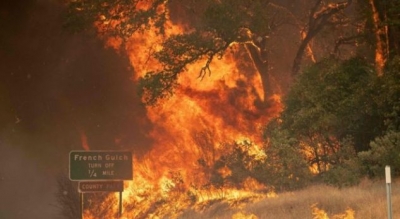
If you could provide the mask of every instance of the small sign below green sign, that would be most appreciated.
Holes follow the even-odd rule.
[[[122,192],[123,190],[123,181],[82,181],[84,182],[79,182],[79,187],[78,185],[79,192],[83,193],[92,192]]]
[[[93,180],[132,180],[133,176],[132,159],[132,153],[123,151],[71,151],[69,157],[69,176],[72,181]]]

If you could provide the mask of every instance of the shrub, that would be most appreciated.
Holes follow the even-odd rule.
[[[351,138],[347,137],[340,142],[340,147],[338,151],[334,154],[330,155],[333,162],[334,163],[328,171],[323,174],[322,179],[325,183],[335,186],[341,187],[346,186],[350,186],[358,184],[361,177],[361,167],[360,162],[354,149],[353,142]]]
[[[379,176],[383,176],[384,172],[384,166],[389,165],[394,169],[393,174],[395,176],[400,176],[400,132],[390,131],[381,137],[377,137],[375,140],[370,143],[370,150],[363,152],[357,153],[362,162],[368,174],[373,177]]]
[[[276,128],[269,131],[269,141],[266,147],[266,157],[265,164],[262,169],[263,173],[258,175],[257,179],[263,183],[274,187],[277,191],[288,190],[293,190],[301,188],[308,184],[311,178],[311,174],[307,162],[303,156],[303,155],[296,139],[290,137],[288,131],[282,129]]]

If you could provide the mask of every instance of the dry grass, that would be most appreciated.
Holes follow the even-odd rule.
[[[222,201],[214,204],[200,212],[193,210],[187,210],[181,216],[182,219],[188,218],[193,219],[201,218],[236,219],[241,218],[256,219],[354,219],[387,219],[386,185],[384,181],[379,181],[373,182],[365,179],[359,186],[340,189],[324,185],[315,185],[300,191],[279,194],[274,198],[268,198],[239,207],[232,208],[226,203]],[[392,202],[393,218],[400,218],[400,180],[396,180],[392,185]]]

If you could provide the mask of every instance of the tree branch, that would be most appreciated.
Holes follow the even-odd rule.
[[[322,0],[318,0],[312,9],[309,18],[308,26],[307,31],[300,45],[295,57],[292,68],[292,75],[297,75],[300,70],[300,66],[302,61],[302,58],[306,48],[309,43],[323,28],[329,24],[334,23],[330,21],[331,17],[344,9],[349,6],[352,2],[352,0],[348,0],[343,2],[329,4],[325,7],[324,7],[319,10],[318,9],[322,3]]]

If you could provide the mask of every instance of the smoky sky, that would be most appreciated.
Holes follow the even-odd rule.
[[[61,5],[52,0],[19,0],[17,1],[1,1],[0,8],[0,153],[7,155],[0,157],[0,192],[18,189],[24,191],[30,189],[28,193],[20,192],[12,199],[15,205],[0,205],[0,217],[15,218],[40,218],[41,208],[27,208],[17,211],[19,205],[29,204],[28,200],[37,200],[37,206],[42,200],[44,206],[48,206],[48,202],[54,201],[51,195],[52,189],[44,192],[42,186],[48,184],[50,189],[54,183],[54,176],[68,168],[68,153],[72,150],[82,150],[81,135],[86,135],[91,150],[130,150],[140,155],[150,149],[151,141],[146,136],[151,126],[146,117],[145,107],[141,103],[136,91],[136,84],[131,79],[133,71],[128,58],[112,49],[105,48],[103,43],[94,35],[88,32],[70,33],[63,26],[63,9]],[[0,194],[0,198],[4,200],[4,194]]]

